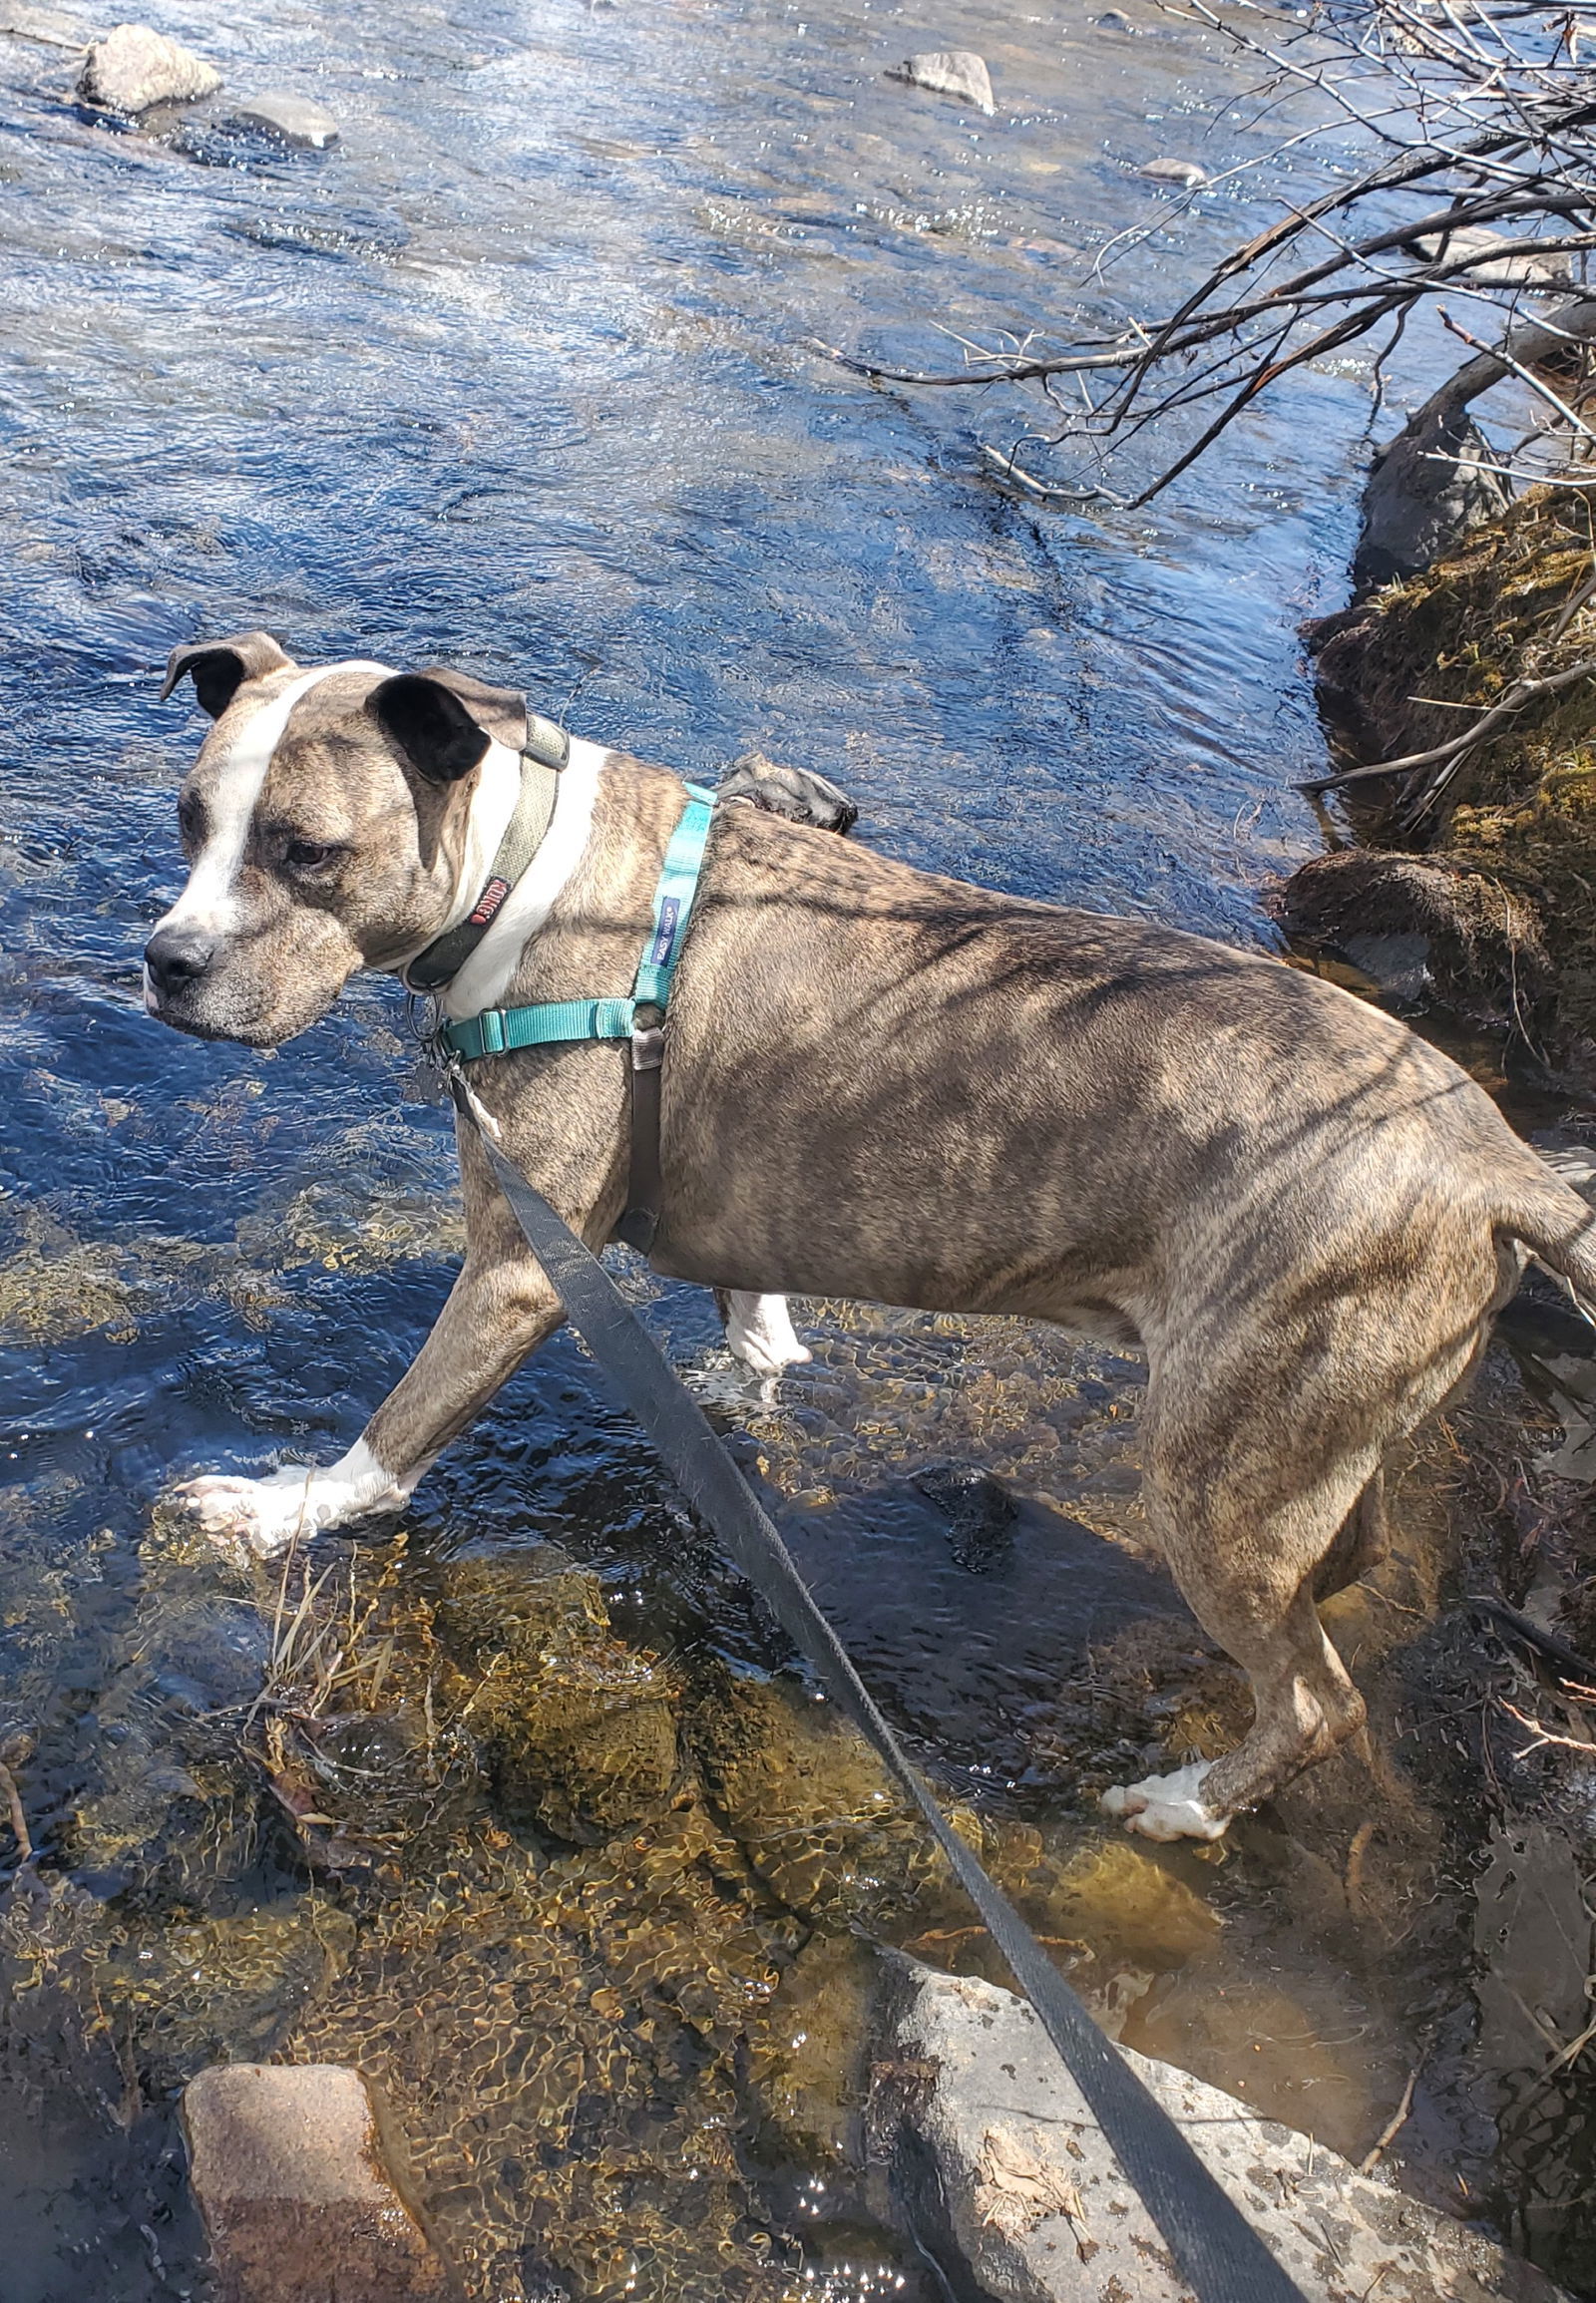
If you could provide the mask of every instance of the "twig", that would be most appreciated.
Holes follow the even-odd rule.
[[[1504,698],[1484,712],[1472,727],[1446,743],[1423,752],[1359,767],[1300,784],[1298,788],[1308,793],[1320,793],[1377,777],[1400,774],[1443,763],[1480,745],[1493,728],[1539,696],[1557,691],[1596,673],[1596,658],[1587,658],[1557,673],[1538,678],[1524,677],[1514,683]]]
[[[30,1866],[34,1859],[34,1850],[19,1789],[9,1767],[0,1761],[0,1793],[4,1796],[12,1829],[17,1846],[20,1868]]]
[[[1421,2064],[1413,2067],[1409,2074],[1396,2110],[1382,2131],[1374,2145],[1359,2164],[1358,2172],[1366,2176],[1372,2173],[1383,2155],[1408,2117],[1418,2077],[1422,2068]]]

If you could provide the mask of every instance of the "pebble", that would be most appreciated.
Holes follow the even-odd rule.
[[[889,70],[888,76],[945,96],[972,104],[990,117],[996,109],[989,71],[985,60],[973,51],[943,51],[915,54],[902,65]]]
[[[162,102],[188,102],[213,93],[221,84],[220,75],[203,59],[148,27],[122,23],[103,40],[92,44],[76,85],[78,95],[91,105],[125,115],[137,115]]]
[[[267,92],[232,108],[222,126],[244,134],[262,137],[296,149],[323,150],[339,141],[339,125],[331,113],[312,101],[289,94]]]
[[[1169,157],[1158,157],[1142,165],[1136,173],[1144,179],[1174,184],[1193,191],[1209,182],[1208,173],[1196,163]]]
[[[1100,30],[1136,35],[1139,30],[1124,13],[1117,9],[1109,8],[1101,13],[1094,21],[1095,27]]]
[[[338,2303],[444,2303],[456,2293],[450,2271],[394,2180],[385,2155],[375,2108],[360,2072],[335,2065],[285,2066],[234,2064],[202,2070],[184,2091],[183,2113],[193,2187],[209,2237],[220,2303],[309,2303],[309,2299],[336,2296]]]

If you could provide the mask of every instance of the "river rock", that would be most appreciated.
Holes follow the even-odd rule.
[[[889,2057],[877,2062],[870,2116],[873,2135],[894,2164],[895,2210],[945,2268],[946,2292],[978,2292],[1000,2303],[1188,2303],[1190,2291],[1027,2004],[975,1978],[952,1978],[906,1962]],[[1377,2295],[1385,2303],[1556,2303],[1564,2291],[1483,2236],[1359,2171],[1303,2134],[1257,2116],[1246,2105],[1163,2063],[1121,2052],[1313,2303]]]
[[[333,115],[320,105],[293,95],[273,92],[257,96],[232,109],[222,125],[238,133],[266,139],[294,149],[323,150],[339,141],[339,126]]]
[[[77,84],[77,93],[89,104],[125,115],[137,115],[162,102],[188,102],[210,94],[221,86],[220,75],[200,57],[144,25],[121,24],[108,37],[91,45]]]
[[[1138,168],[1137,174],[1144,179],[1173,184],[1188,190],[1195,190],[1209,183],[1208,173],[1200,165],[1190,161],[1164,156],[1149,161]]]
[[[888,76],[959,101],[970,103],[989,116],[995,114],[996,107],[987,63],[978,53],[970,51],[941,51],[916,54],[907,59],[902,66],[890,69]]]
[[[1501,514],[1511,500],[1508,484],[1492,468],[1497,459],[1463,407],[1431,400],[1376,459],[1365,488],[1361,538],[1352,570],[1358,591],[1408,577],[1454,550],[1470,529]]]
[[[209,2236],[221,2303],[442,2303],[457,2292],[448,2267],[398,2186],[386,2156],[375,2106],[358,2071],[334,2065],[273,2066],[238,2064],[210,2068],[191,2082],[182,2101],[193,2186]]]
[[[1478,285],[1562,287],[1572,279],[1572,258],[1564,252],[1542,253],[1533,241],[1517,239],[1479,227],[1466,227],[1446,233],[1421,235],[1408,245],[1427,263],[1457,263],[1470,258],[1466,279]]]

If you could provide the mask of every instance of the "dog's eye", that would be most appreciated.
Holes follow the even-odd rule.
[[[286,868],[295,875],[312,876],[325,871],[343,852],[337,845],[304,841],[293,841],[287,847],[284,857]]]

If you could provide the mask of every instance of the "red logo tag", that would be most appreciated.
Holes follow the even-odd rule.
[[[468,924],[474,927],[485,927],[492,922],[510,892],[510,884],[502,878],[495,878],[489,882],[484,890],[477,906],[470,916]]]

